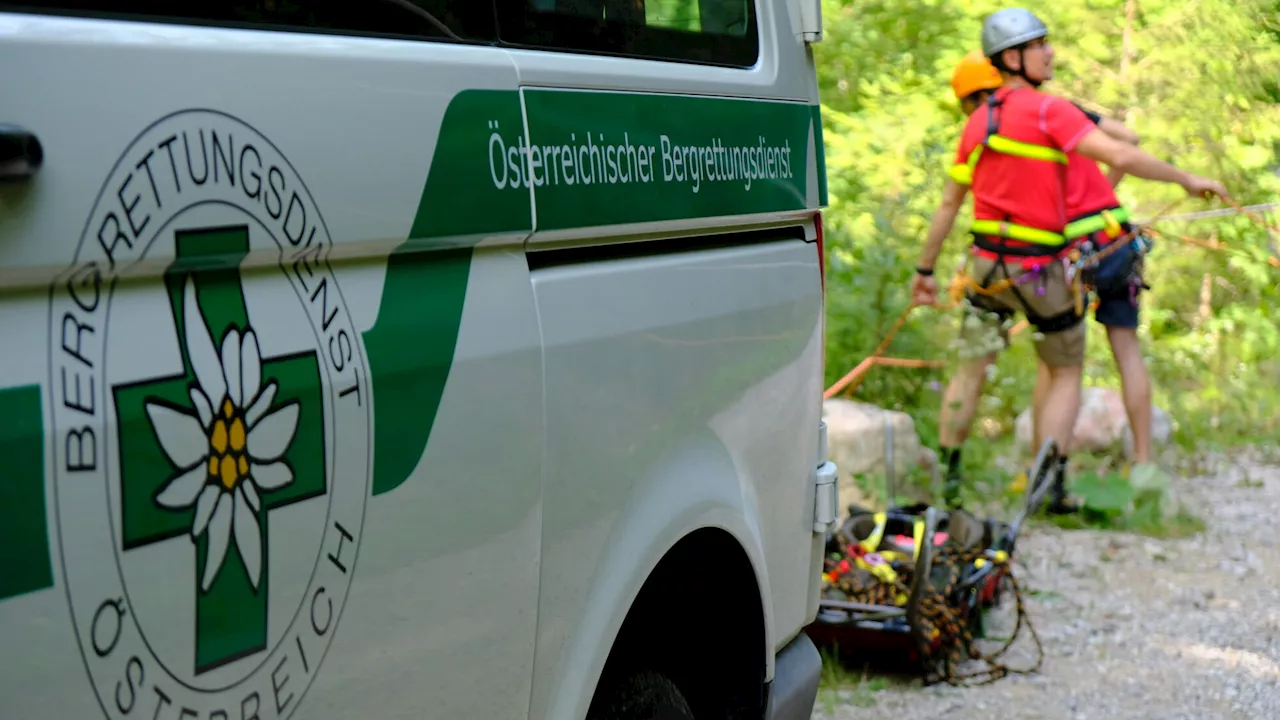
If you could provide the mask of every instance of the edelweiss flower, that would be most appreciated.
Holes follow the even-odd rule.
[[[259,491],[275,491],[293,482],[292,469],[280,460],[294,438],[300,409],[296,401],[268,412],[278,388],[274,380],[263,387],[260,350],[252,328],[242,335],[233,327],[222,340],[220,357],[197,304],[193,282],[188,278],[184,288],[183,311],[186,347],[198,383],[189,390],[194,413],[151,402],[145,408],[163,451],[178,470],[154,499],[160,506],[177,510],[195,506],[192,538],[208,531],[208,553],[200,587],[206,592],[223,565],[232,532],[254,589],[258,588],[261,572],[261,540],[257,513],[260,509]]]

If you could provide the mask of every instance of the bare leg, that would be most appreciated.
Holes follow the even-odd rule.
[[[1047,366],[1049,385],[1044,400],[1044,406],[1039,424],[1041,431],[1046,438],[1053,437],[1057,443],[1062,454],[1069,454],[1080,402],[1083,365],[1058,366]]]
[[[943,499],[949,509],[960,507],[959,493],[961,482],[959,467],[959,449],[968,437],[986,378],[986,368],[997,359],[994,352],[984,357],[962,363],[953,376],[944,394],[939,420],[939,441],[944,456],[942,460],[947,465]]]
[[[1065,482],[1067,458],[1071,448],[1080,401],[1083,370],[1082,364],[1058,367],[1046,366],[1048,386],[1041,415],[1040,427],[1044,437],[1055,439],[1061,454],[1057,465],[1053,470],[1049,509],[1050,513],[1072,513],[1079,510],[1079,506],[1068,499]]]
[[[1041,418],[1045,408],[1051,380],[1050,370],[1043,360],[1038,360],[1037,367],[1037,377],[1033,393],[1033,401],[1031,410],[1032,428],[1032,443],[1030,450],[1033,456],[1043,444],[1044,439],[1043,435]]]
[[[1152,421],[1150,377],[1142,355],[1136,328],[1106,327],[1113,354],[1121,379],[1124,402],[1133,436],[1133,463],[1148,463],[1151,458],[1151,425]]]
[[[986,379],[986,367],[996,361],[996,353],[991,353],[984,357],[962,363],[957,369],[945,391],[939,419],[939,438],[941,446],[947,448],[959,448],[968,437]]]

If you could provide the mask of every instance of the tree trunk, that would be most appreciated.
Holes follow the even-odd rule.
[[[1121,122],[1128,122],[1137,100],[1133,80],[1130,76],[1130,69],[1133,63],[1135,54],[1134,39],[1137,11],[1138,7],[1137,0],[1125,0],[1125,21],[1122,33],[1121,52],[1118,76],[1119,82],[1124,89],[1127,99],[1119,114]]]
[[[1204,325],[1209,319],[1211,315],[1212,289],[1212,275],[1209,273],[1204,273],[1202,277],[1202,282],[1199,297],[1199,306],[1196,323],[1197,330]]]

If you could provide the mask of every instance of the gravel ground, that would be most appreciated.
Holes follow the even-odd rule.
[[[1280,467],[1244,458],[1216,458],[1206,476],[1174,480],[1175,496],[1205,520],[1206,531],[1188,539],[1162,540],[1111,532],[1032,527],[1020,539],[1018,577],[1034,593],[1027,606],[1046,653],[1039,674],[1014,676],[977,688],[921,687],[919,681],[879,679],[856,689],[824,690],[814,714],[815,720],[852,720],[856,718],[926,719],[1161,720],[1221,719],[1280,720],[1280,548],[1276,541],[1280,517]],[[1024,668],[1034,660],[1034,646],[1024,638],[1009,652],[1008,665]],[[996,635],[1012,620],[1011,597],[994,620]]]

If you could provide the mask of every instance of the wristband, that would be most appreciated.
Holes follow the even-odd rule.
[[[931,276],[934,274],[934,270],[931,268],[927,268],[917,267],[915,270],[917,274],[924,276]]]

